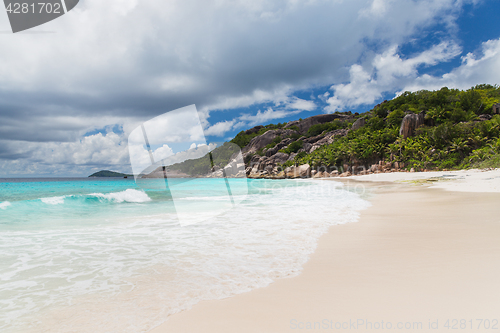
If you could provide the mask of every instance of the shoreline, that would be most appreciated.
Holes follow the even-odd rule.
[[[450,328],[454,320],[465,320],[475,328],[463,331],[476,332],[477,319],[499,320],[500,307],[497,280],[500,269],[494,265],[500,258],[498,207],[499,193],[452,192],[441,189],[403,184],[388,180],[366,182],[355,177],[332,179],[338,181],[366,185],[376,192],[369,200],[373,205],[362,212],[359,222],[333,226],[319,240],[316,250],[297,277],[277,280],[269,286],[221,300],[199,302],[191,309],[171,316],[166,322],[149,332],[268,332],[325,331],[329,330],[370,332],[388,329],[380,326],[382,322],[391,324],[395,330],[397,324],[421,323],[421,328],[404,329],[405,332],[429,332],[450,331],[445,326],[448,319]],[[349,328],[335,327],[338,323],[350,323]],[[380,327],[359,326],[362,322]]]

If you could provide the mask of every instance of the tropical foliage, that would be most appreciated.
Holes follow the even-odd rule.
[[[370,111],[359,116],[367,119],[366,126],[356,131],[350,131],[347,136],[336,140],[333,144],[323,146],[309,154],[298,154],[293,161],[288,161],[286,165],[307,163],[313,166],[332,166],[341,167],[346,164],[360,164],[368,166],[381,160],[402,163],[407,169],[414,168],[418,170],[431,169],[451,169],[492,166],[500,167],[500,115],[491,115],[493,105],[500,102],[500,90],[499,86],[479,85],[466,91],[444,88],[437,91],[428,91],[406,92],[394,99],[376,106]],[[425,112],[425,125],[418,128],[414,136],[404,139],[399,133],[401,121],[408,112],[418,113]],[[343,124],[327,123],[310,129],[308,135],[319,134],[330,128],[342,128]]]

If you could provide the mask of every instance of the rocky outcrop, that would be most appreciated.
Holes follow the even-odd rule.
[[[266,156],[270,157],[278,153],[280,149],[286,148],[289,144],[293,142],[293,139],[289,138],[287,138],[283,140],[278,144],[274,147],[266,151],[265,154]]]
[[[317,141],[312,146],[317,148],[324,145],[331,144],[337,139],[343,137],[347,135],[349,131],[348,129],[338,129],[340,130],[336,130],[329,132],[323,136],[323,138]]]
[[[284,171],[285,177],[288,178],[292,179],[301,178],[307,178],[311,177],[311,168],[309,164],[303,164],[305,165],[287,167]]]
[[[257,136],[258,137],[253,138],[247,146],[243,148],[242,153],[245,155],[254,153],[261,149],[262,149],[274,141],[278,136],[283,137],[289,137],[297,133],[296,131],[289,129],[283,130],[282,128],[277,130],[270,130],[261,135]]]
[[[498,104],[494,104],[492,108],[492,113],[495,114],[500,114],[500,103],[496,103]]]
[[[289,156],[289,154],[278,152],[267,160],[270,163],[274,165],[282,164],[286,162],[288,160]]]
[[[364,118],[358,118],[353,124],[351,130],[355,131],[365,126],[366,124],[366,119]]]
[[[337,119],[344,121],[351,119],[354,116],[350,116],[335,114],[324,114],[322,115],[313,116],[300,121],[293,121],[288,123],[284,128],[289,128],[293,126],[298,126],[300,134],[305,134],[312,125],[321,124],[331,122]]]
[[[399,132],[404,138],[405,139],[414,135],[417,128],[424,124],[425,117],[425,113],[423,112],[419,114],[408,113],[403,119],[402,124],[401,122],[400,132]]]
[[[261,129],[265,127],[261,125],[257,126],[256,126],[250,129],[245,131],[245,134],[249,135],[252,134],[256,133],[261,130]]]

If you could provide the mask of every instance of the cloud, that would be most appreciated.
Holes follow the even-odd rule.
[[[435,90],[445,86],[450,88],[467,89],[479,83],[499,84],[500,80],[500,39],[483,42],[480,50],[475,54],[470,52],[462,58],[462,64],[450,72],[439,77],[428,75],[423,75],[416,78],[413,82],[409,83],[403,87],[402,91],[415,91],[423,89]]]
[[[246,122],[250,126],[252,126],[270,121],[271,120],[279,119],[287,117],[291,115],[300,113],[301,111],[274,110],[274,109],[270,107],[263,112],[259,109],[256,115],[245,114],[239,117],[239,120]]]
[[[224,136],[224,134],[233,129],[234,125],[236,121],[234,120],[230,120],[232,121],[227,121],[219,122],[211,126],[204,131],[205,135],[209,136],[209,135],[213,136],[217,136],[219,137]]]
[[[346,81],[344,68],[366,52],[366,42],[372,41],[378,44],[398,44],[420,29],[454,14],[460,7],[461,2],[454,0],[428,0],[424,1],[402,0],[394,2],[366,0],[355,1],[305,0],[251,1],[207,0],[175,0],[165,3],[156,1],[86,0],[68,14],[43,26],[44,30],[56,32],[52,34],[16,35],[3,40],[3,51],[0,55],[0,110],[16,110],[16,112],[0,111],[0,123],[14,119],[21,119],[23,113],[40,118],[67,116],[79,120],[95,117],[92,122],[82,121],[81,130],[86,126],[103,126],[98,117],[136,118],[143,120],[186,105],[197,104],[200,110],[229,109],[260,103],[280,101],[299,89]],[[8,18],[4,14],[0,19],[0,28],[8,30]],[[10,138],[14,131],[0,133],[2,139]],[[376,15],[383,10],[384,16]]]
[[[316,110],[317,106],[314,102],[310,100],[306,100],[295,97],[294,96],[291,100],[287,102],[285,108],[290,110],[307,111],[311,111]]]
[[[124,137],[140,124],[160,114],[188,105],[196,104],[201,115],[201,123],[211,135],[221,135],[242,126],[282,118],[300,111],[317,111],[317,103],[293,97],[295,92],[330,85],[338,88],[338,96],[328,96],[331,109],[346,107],[351,103],[368,102],[379,96],[381,90],[373,86],[377,83],[391,87],[395,76],[398,83],[410,84],[399,78],[407,74],[411,77],[418,66],[390,52],[376,62],[367,65],[364,60],[374,53],[383,55],[388,45],[401,45],[425,29],[443,21],[453,23],[466,0],[366,0],[352,1],[330,0],[254,0],[175,0],[164,2],[153,0],[85,0],[63,17],[35,29],[55,32],[50,34],[17,34],[3,38],[0,56],[0,139],[8,149],[0,150],[4,170],[39,172],[51,163],[60,163],[59,169],[72,164],[74,169],[85,170],[90,162],[111,163],[107,157],[99,154],[100,145],[112,137],[107,134],[94,142],[84,138],[85,133],[110,125],[123,125]],[[236,109],[232,119],[209,124],[211,111]],[[241,115],[238,109],[256,104],[272,104],[276,106],[253,115]],[[7,14],[0,14],[0,30],[9,30]],[[413,60],[421,64],[431,64],[432,53]],[[95,148],[85,147],[87,153],[79,152],[81,141],[94,143]],[[357,86],[367,93],[350,99],[348,93],[357,93]],[[36,147],[47,155],[39,155],[26,147]],[[120,144],[115,141],[113,151],[122,152]],[[355,82],[356,87],[345,83],[349,81]],[[40,163],[36,167],[25,163]]]
[[[422,66],[430,66],[453,59],[461,53],[461,49],[457,44],[450,42],[443,42],[423,52],[407,59],[402,59],[398,53],[398,46],[393,46],[383,53],[375,56],[373,60],[366,69],[357,64],[351,66],[349,71],[350,75],[350,81],[346,84],[338,84],[331,87],[333,91],[333,95],[326,100],[328,106],[324,109],[328,112],[342,111],[351,107],[357,107],[361,105],[372,104],[381,98],[384,93],[394,91],[399,89],[418,77],[418,68]]]
[[[15,152],[20,156],[14,155],[6,158],[0,159],[0,176],[21,174],[28,175],[32,174],[37,175],[57,174],[68,175],[81,175],[83,172],[88,174],[91,170],[100,169],[105,167],[117,170],[129,170],[129,156],[125,138],[121,135],[111,132],[104,135],[99,133],[85,137],[81,140],[73,142],[65,142],[61,143],[55,142],[42,142],[38,143],[34,142],[14,141],[0,141],[0,146],[9,147],[10,153]]]
[[[295,96],[287,97],[284,96],[274,103],[277,105],[274,108],[270,107],[263,112],[259,109],[256,114],[252,114],[246,113],[239,116],[230,121],[225,121],[219,122],[205,129],[205,135],[210,135],[222,137],[228,132],[232,130],[244,127],[248,127],[268,122],[272,120],[284,118],[294,114],[297,114],[304,111],[312,111],[318,108],[314,101],[301,99]]]

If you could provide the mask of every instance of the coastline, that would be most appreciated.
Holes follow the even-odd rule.
[[[382,182],[361,182],[360,177],[336,178],[332,180],[368,186],[377,194],[369,199],[373,206],[363,211],[359,222],[333,226],[320,239],[316,250],[297,277],[277,280],[269,286],[222,300],[200,302],[191,309],[174,315],[151,332],[275,332],[318,331],[353,331],[368,332],[388,329],[389,322],[394,330],[401,325],[414,325],[401,329],[406,332],[448,332],[456,320],[474,327],[461,330],[475,332],[480,319],[489,320],[490,325],[499,319],[500,308],[497,278],[500,273],[500,268],[494,265],[500,258],[500,224],[498,220],[500,193],[483,193],[461,192],[394,182],[398,174],[388,174]],[[403,173],[405,179],[419,178],[418,174]],[[425,172],[424,178],[432,176]]]

